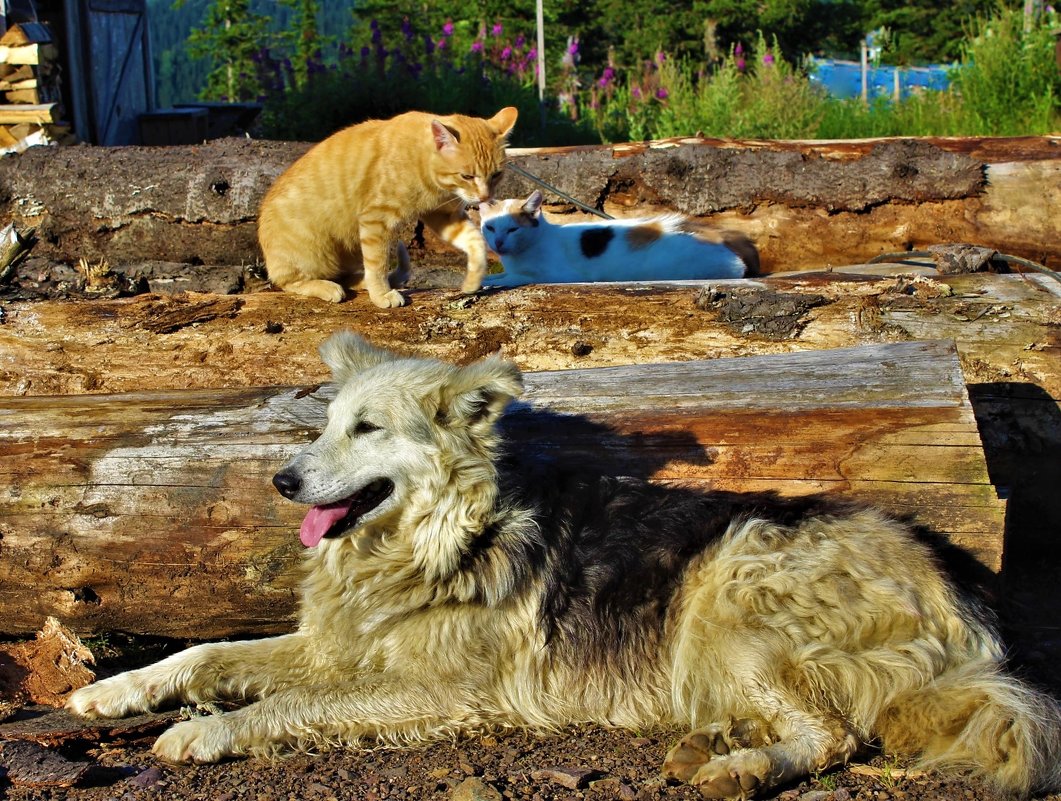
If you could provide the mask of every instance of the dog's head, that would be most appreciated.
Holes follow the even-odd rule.
[[[370,527],[383,531],[410,524],[409,517],[427,517],[446,510],[434,509],[453,496],[474,496],[472,485],[493,482],[492,458],[496,444],[494,424],[510,400],[522,392],[521,375],[515,366],[494,355],[460,368],[434,359],[407,358],[371,345],[355,333],[343,332],[332,336],[321,346],[321,354],[339,388],[328,408],[328,423],[319,438],[291,459],[272,479],[279,492],[295,502],[313,505],[301,527],[301,541],[310,548],[325,538],[335,538]]]

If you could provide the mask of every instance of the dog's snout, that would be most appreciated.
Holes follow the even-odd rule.
[[[291,499],[297,494],[301,487],[301,479],[295,471],[288,469],[280,471],[274,475],[272,482],[276,489],[286,498]]]

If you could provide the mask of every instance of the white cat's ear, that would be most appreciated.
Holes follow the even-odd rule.
[[[543,201],[543,196],[542,191],[535,189],[523,204],[522,209],[527,215],[538,215]]]
[[[518,109],[514,107],[507,107],[502,109],[489,120],[487,122],[491,129],[500,137],[506,137],[510,133],[516,122],[518,115]]]
[[[457,149],[459,141],[459,134],[453,129],[448,127],[438,120],[432,120],[431,126],[436,148],[440,152],[451,152]]]

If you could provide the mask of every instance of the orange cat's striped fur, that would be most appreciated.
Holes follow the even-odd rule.
[[[366,288],[373,303],[384,308],[404,305],[405,299],[388,281],[388,264],[399,224],[418,218],[469,257],[462,292],[472,292],[480,288],[486,268],[486,247],[479,229],[467,217],[463,206],[490,200],[504,163],[506,138],[516,122],[517,110],[508,106],[489,120],[458,115],[438,116],[412,111],[387,120],[365,122],[342,130],[313,147],[278,178],[262,202],[259,217],[259,238],[270,281],[284,290],[339,303],[349,289]],[[399,243],[400,272],[407,266],[407,256]]]

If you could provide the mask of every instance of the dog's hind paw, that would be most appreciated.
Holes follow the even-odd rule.
[[[727,755],[734,750],[766,745],[769,741],[769,735],[764,725],[759,720],[741,719],[729,724],[717,723],[695,730],[683,738],[667,753],[662,770],[665,777],[689,783],[701,767],[713,759]]]
[[[757,793],[768,789],[772,786],[770,776],[773,764],[768,755],[759,749],[748,749],[714,759],[702,765],[692,777],[689,783],[697,787],[704,798],[717,799],[746,799],[754,797]]]
[[[129,673],[125,673],[100,681],[77,690],[70,695],[65,705],[67,710],[82,717],[95,718],[117,718],[148,711],[155,707],[155,702],[150,691],[142,681]]]
[[[159,758],[170,763],[214,763],[227,756],[233,756],[241,753],[236,749],[234,736],[223,715],[215,715],[196,719],[176,724],[160,735],[151,751]]]

